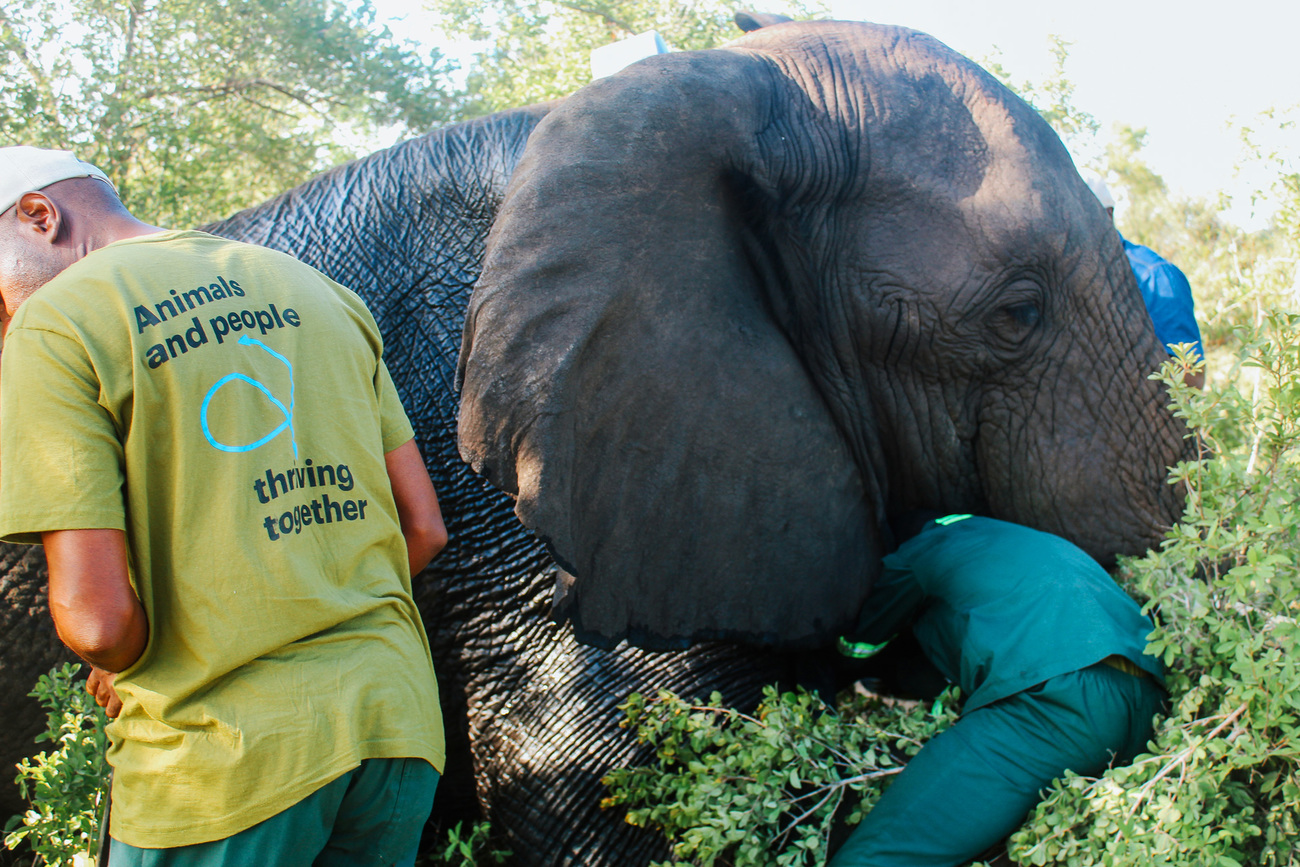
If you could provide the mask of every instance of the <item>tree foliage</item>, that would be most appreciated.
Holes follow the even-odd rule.
[[[142,218],[167,226],[190,226],[247,207],[355,154],[347,140],[360,141],[377,128],[394,125],[421,132],[449,116],[451,105],[442,90],[443,63],[435,53],[422,53],[376,25],[370,5],[324,0],[6,0],[0,11],[0,143],[69,148],[103,168],[116,183],[127,205]]]
[[[483,43],[468,72],[469,114],[479,114],[562,97],[590,82],[590,53],[593,48],[650,30],[657,30],[673,50],[708,49],[742,36],[732,18],[738,6],[719,0],[692,0],[686,3],[663,0],[430,0],[429,7],[441,14],[447,32]],[[765,5],[762,11],[783,13],[798,19],[826,15],[826,7],[818,0],[782,0],[774,6]]]

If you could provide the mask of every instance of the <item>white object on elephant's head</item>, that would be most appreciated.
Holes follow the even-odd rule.
[[[1093,175],[1088,178],[1086,182],[1090,189],[1104,208],[1115,208],[1115,201],[1108,188],[1104,180],[1099,176]]]
[[[669,53],[670,49],[657,31],[647,31],[628,38],[596,48],[591,53],[592,81],[596,80],[613,74],[639,60],[655,55]]]
[[[106,174],[94,165],[79,159],[69,151],[44,149],[30,146],[11,146],[0,148],[0,213],[4,213],[16,204],[20,197],[26,193],[41,190],[59,181],[83,177],[95,177],[114,187]]]

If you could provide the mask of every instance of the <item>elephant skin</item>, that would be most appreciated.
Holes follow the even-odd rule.
[[[970,460],[970,425],[993,428],[1042,411],[1036,395],[1070,387],[1083,416],[1020,443],[1036,471],[1096,425],[1110,389],[1114,422],[1133,443],[1132,495],[1101,505],[1073,487],[1094,484],[1090,468],[1070,466],[1029,523],[1067,533],[1103,560],[1144,548],[1176,513],[1162,474],[1179,452],[1179,435],[1144,376],[1160,353],[1117,241],[1104,238],[1101,209],[1080,199],[1082,184],[1047,126],[972,65],[918,33],[874,26],[790,23],[761,30],[722,50],[644,61],[557,104],[519,109],[438,131],[331,171],[277,198],[208,228],[217,234],[285,250],[356,290],[369,305],[385,337],[385,355],[438,490],[452,542],[414,584],[441,683],[450,757],[434,814],[442,822],[486,816],[518,866],[628,867],[667,856],[662,842],[598,808],[603,773],[648,756],[618,724],[617,706],[632,691],[720,692],[729,704],[752,705],[764,684],[789,678],[792,656],[775,646],[788,638],[811,646],[850,616],[872,580],[885,513],[920,505],[1025,517],[1014,474],[996,481]],[[908,229],[842,208],[837,229],[861,240],[837,252],[818,242],[815,214],[802,211],[820,195],[844,204],[879,195],[892,212],[921,201],[933,213],[935,230],[915,251],[931,259],[948,257],[947,229],[976,216],[963,208],[990,195],[973,175],[957,201],[937,193],[953,169],[944,149],[979,150],[986,138],[1029,141],[1022,158],[1044,173],[1032,183],[1011,183],[1003,205],[1062,222],[1043,231],[1087,239],[1086,257],[1049,249],[1037,266],[1087,269],[1085,285],[1132,320],[1091,336],[1116,345],[1100,367],[1066,366],[993,417],[961,415],[961,393],[996,388],[998,371],[1019,364],[1012,351],[952,370],[960,375],[918,431],[871,401],[891,363],[919,385],[895,399],[921,407],[919,386],[945,379],[945,343],[973,337],[939,330],[918,343],[916,309],[904,300],[914,269],[903,254],[873,265],[871,250],[895,250]],[[564,303],[591,286],[585,249],[612,267],[624,262],[657,291],[673,267],[699,255],[727,265],[713,284],[693,273],[683,287],[732,298],[712,315],[736,314],[683,353],[684,369],[647,356],[646,373],[671,377],[649,403],[626,394],[593,403],[593,414],[627,412],[627,423],[572,433],[566,456],[549,430],[538,442],[520,415],[570,414],[575,392],[574,370],[552,364],[541,378],[521,377],[521,367],[565,353],[553,338],[584,342],[540,296]],[[697,202],[678,239],[642,234],[600,199],[601,188],[645,188],[644,215],[734,177],[700,177],[708,133],[683,130],[679,114],[733,128],[757,109],[731,103],[768,81],[766,137],[804,138],[821,153],[799,181],[771,166],[762,182],[737,180],[722,201]],[[38,674],[67,655],[54,638],[42,597],[45,580],[38,550],[2,548],[7,621],[0,710],[11,729],[0,750],[5,765],[32,751],[27,737],[44,719],[25,694]],[[610,620],[584,603],[613,567],[586,549],[600,525],[587,512],[626,508],[645,521],[648,507],[663,510],[645,532],[646,568],[635,577],[664,596],[641,601],[619,585],[605,599],[655,609],[658,619]],[[839,592],[839,610],[830,614],[793,604],[800,626],[757,610],[781,598],[749,554],[738,558],[743,573],[665,575],[663,564],[734,549],[736,539],[770,554],[769,531],[799,552],[775,559],[791,583],[807,581],[817,604]],[[905,196],[853,133],[861,117],[884,112],[900,119],[870,146],[924,151],[931,160]],[[849,298],[782,297],[790,274],[816,265],[847,279],[870,273]],[[639,347],[683,327],[677,296],[648,298],[650,322],[609,321]],[[843,355],[840,337],[869,317],[863,299],[892,317],[894,341],[873,336],[873,359]],[[636,143],[611,138],[676,140],[685,177],[679,184],[648,172]],[[747,456],[761,482],[750,484],[707,438],[739,424],[761,442]],[[671,586],[684,580],[735,591],[711,605],[737,610],[710,620]],[[633,503],[655,473],[623,467],[665,448],[674,460],[656,484],[681,485],[682,496],[656,489],[649,504]],[[538,501],[535,482],[559,465],[558,490],[578,507],[563,528],[548,523],[563,508]],[[725,411],[694,427],[667,413],[679,383],[685,410],[698,411],[709,393],[724,397]],[[621,500],[572,477],[579,459],[627,484]],[[627,357],[578,373],[595,399],[603,380],[639,363]],[[966,105],[937,100],[946,125],[927,127],[930,103],[959,84],[977,88]],[[824,368],[861,366],[843,394],[821,396]],[[567,610],[594,647],[549,616],[556,587],[570,592]],[[807,424],[775,442],[762,436],[765,421],[783,412]],[[759,646],[705,641],[668,654],[617,641],[625,635],[655,648],[715,637],[745,637]],[[884,73],[897,93],[917,87],[910,102],[880,102],[873,81]],[[758,277],[762,303],[732,293],[735,271]],[[807,225],[801,248],[763,228],[777,223]],[[1057,317],[1051,281],[1036,288],[1045,320]],[[838,306],[850,318],[817,322],[803,307]],[[751,215],[741,228],[710,219],[720,208]],[[619,100],[632,128],[607,125],[610,102]],[[1012,304],[1011,321],[981,319],[979,325],[1021,335]],[[728,486],[745,510],[707,492],[710,482]],[[766,495],[791,513],[785,528],[760,501]],[[463,341],[466,403],[459,403],[455,381]],[[1009,240],[1024,245],[1046,242],[1023,226]],[[627,443],[592,453],[591,441],[617,435]],[[749,377],[714,363],[718,358],[753,366]],[[966,286],[969,275],[939,272],[926,279],[942,280]],[[808,340],[820,335],[826,351],[803,355]],[[475,289],[492,228],[487,276]],[[845,172],[861,174],[848,188],[831,184]],[[7,790],[0,808],[17,810],[16,791]],[[600,311],[637,302],[600,298]],[[797,401],[771,389],[795,384]],[[700,513],[700,506],[719,507],[718,521]],[[536,277],[535,292],[510,293]],[[528,219],[550,228],[529,236]],[[713,369],[726,375],[701,391]],[[700,446],[699,463],[680,450]]]

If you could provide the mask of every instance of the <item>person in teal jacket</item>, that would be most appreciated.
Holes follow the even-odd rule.
[[[1087,553],[1062,538],[1011,523],[966,515],[952,515],[928,521],[884,561],[885,571],[865,604],[855,633],[840,640],[845,655],[864,656],[910,628],[926,656],[963,695],[965,708],[957,724],[925,744],[829,863],[829,867],[929,867],[965,864],[1014,831],[1041,797],[1041,791],[1067,770],[1094,776],[1113,764],[1125,764],[1145,748],[1165,699],[1160,661],[1144,652],[1152,624],[1136,604]]]

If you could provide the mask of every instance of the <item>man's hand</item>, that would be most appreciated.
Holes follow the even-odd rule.
[[[106,715],[110,718],[118,717],[122,709],[122,703],[113,685],[117,674],[92,666],[86,684],[87,691],[105,711]]]

